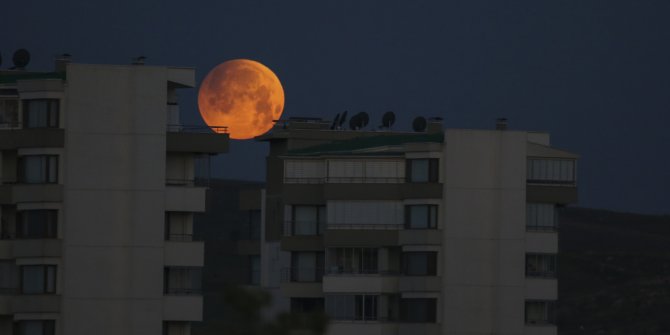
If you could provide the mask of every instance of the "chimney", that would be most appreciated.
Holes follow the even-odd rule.
[[[66,70],[67,64],[71,63],[72,58],[70,54],[66,53],[64,53],[56,58],[55,63],[55,72],[65,72]]]
[[[132,62],[132,65],[144,65],[145,63],[146,57],[144,56],[141,56],[134,58]]]
[[[508,123],[506,118],[498,118],[496,121],[496,130],[505,130],[507,129],[507,125]]]

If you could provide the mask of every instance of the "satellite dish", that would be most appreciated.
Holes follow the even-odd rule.
[[[417,132],[421,132],[425,131],[427,124],[427,122],[425,118],[420,116],[414,119],[412,125],[414,131]]]
[[[345,110],[341,116],[340,120],[339,121],[339,127],[341,128],[342,126],[346,120],[347,114],[348,112]]]
[[[360,117],[360,128],[363,128],[367,126],[369,122],[369,117],[368,113],[364,112],[360,112],[362,113],[359,113]]]
[[[30,53],[25,49],[19,49],[14,53],[13,58],[13,62],[16,68],[21,69],[25,68],[28,64],[30,61]]]
[[[330,129],[332,130],[336,128],[337,127],[339,123],[340,113],[337,113],[331,125]]]
[[[357,114],[350,118],[349,122],[349,126],[351,130],[356,130],[359,128],[360,120],[360,114]]]
[[[393,112],[389,111],[385,113],[384,114],[382,118],[382,127],[389,128],[394,124],[395,120],[395,115]]]

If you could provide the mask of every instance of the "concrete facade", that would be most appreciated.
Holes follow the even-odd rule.
[[[8,140],[2,142],[0,196],[2,221],[0,247],[2,290],[0,296],[16,308],[1,312],[0,329],[14,329],[15,334],[31,334],[39,329],[41,334],[188,334],[190,321],[201,321],[200,269],[203,265],[203,244],[192,239],[193,213],[205,211],[206,189],[195,182],[194,160],[201,154],[213,154],[227,151],[227,134],[183,134],[176,97],[177,89],[195,87],[193,69],[143,66],[67,64],[66,72],[43,75],[17,72],[1,72],[0,90],[5,109],[0,112],[0,137]]]
[[[324,311],[332,318],[328,334],[449,334],[453,335],[494,334],[556,334],[555,307],[557,296],[556,264],[558,232],[556,213],[562,206],[576,202],[576,155],[550,147],[549,134],[502,129],[488,130],[442,129],[438,120],[429,121],[428,132],[358,131],[330,129],[330,122],[298,118],[281,123],[258,140],[269,142],[267,186],[263,207],[262,285],[274,294],[276,309],[303,312]]]

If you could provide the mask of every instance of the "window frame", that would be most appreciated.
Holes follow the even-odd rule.
[[[411,323],[437,323],[437,298],[401,298],[399,301],[399,317],[402,322]],[[410,320],[408,316],[408,312],[412,307],[407,305],[410,301],[415,303],[420,302],[428,303],[427,309],[433,313],[425,314],[425,319],[417,320]]]
[[[326,228],[327,222],[327,205],[312,205],[298,204],[294,204],[290,206],[291,210],[290,236],[322,236]],[[296,209],[300,207],[305,207],[314,208],[316,211],[316,216],[314,219],[314,224],[316,225],[315,234],[296,234]],[[323,218],[321,217],[323,214]]]
[[[32,209],[30,210],[25,210],[17,211],[16,215],[16,219],[15,234],[16,239],[54,239],[58,237],[58,209]],[[45,233],[44,235],[36,235],[32,234],[26,235],[24,233],[26,221],[26,212],[47,212],[45,226],[47,227],[42,227]]]
[[[438,251],[408,251],[406,252],[402,252],[401,261],[402,272],[404,276],[437,276],[438,271],[437,270],[438,266],[437,257]],[[427,258],[426,261],[426,267],[422,273],[410,273],[409,268],[409,256],[416,256],[418,255],[423,255]]]
[[[58,272],[57,265],[49,264],[28,264],[24,265],[19,265],[19,292],[23,295],[47,295],[56,294],[57,290],[58,278]],[[28,267],[39,267],[43,268],[43,281],[42,290],[38,292],[26,292],[24,282],[25,276],[24,269]],[[49,269],[53,269],[53,286],[51,290],[49,287],[49,276],[50,272]]]
[[[438,228],[439,216],[439,209],[438,205],[434,204],[409,204],[404,206],[405,218],[404,228],[410,230],[434,230]],[[421,226],[412,226],[412,216],[411,209],[418,207],[426,207],[428,212],[426,225],[425,227]]]
[[[556,279],[558,276],[558,255],[551,253],[526,253],[525,262],[525,276],[528,278],[535,278]],[[535,271],[529,271],[530,261],[533,258],[545,258],[545,257],[549,258],[549,263],[550,267],[553,267],[553,271],[540,269]],[[543,265],[543,267],[548,267],[544,263],[544,261],[540,261]]]
[[[202,293],[203,278],[202,267],[190,266],[165,266],[164,270],[163,291],[164,295],[201,295]],[[188,271],[188,280],[190,283],[190,287],[183,287],[186,285],[176,285],[180,287],[171,287],[170,282],[170,275],[172,271]],[[197,272],[200,281],[196,281],[194,277]],[[193,283],[197,283],[197,287],[193,287]]]
[[[14,333],[18,335],[25,335],[25,324],[28,322],[38,322],[42,324],[42,335],[56,335],[55,326],[56,320],[42,319],[37,319],[35,320],[21,320],[15,321],[13,326],[14,328]]]
[[[291,265],[289,275],[289,281],[299,283],[318,283],[323,281],[325,266],[325,252],[319,251],[293,251],[291,254]],[[314,264],[303,268],[298,263],[299,254],[314,254]],[[308,275],[313,275],[314,279],[312,280],[301,280],[301,274],[304,270]]]
[[[413,158],[409,159],[406,159],[405,176],[405,183],[435,183],[439,182],[439,158]],[[413,164],[420,161],[427,161],[428,165],[427,178],[425,181],[419,180],[418,181],[413,178]]]
[[[17,175],[19,183],[24,184],[59,184],[59,155],[55,154],[34,154],[32,155],[22,155],[18,157],[18,163],[17,165],[18,171]],[[38,157],[45,160],[45,167],[44,171],[40,171],[40,181],[26,181],[26,158]],[[52,181],[51,177],[52,175],[56,177]]]
[[[22,113],[23,121],[22,119],[23,128],[29,129],[52,128],[59,128],[60,124],[60,99],[54,98],[39,98],[37,99],[26,99],[22,100]],[[47,103],[46,118],[46,125],[30,126],[31,119],[30,118],[30,111],[29,105],[33,102],[38,102],[43,101]]]
[[[553,300],[525,300],[524,311],[524,323],[527,325],[557,325],[557,301]],[[543,304],[543,311],[544,317],[540,320],[533,320],[529,319],[529,304]]]

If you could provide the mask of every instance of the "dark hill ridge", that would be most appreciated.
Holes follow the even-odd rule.
[[[609,335],[624,334],[670,334],[670,216],[655,216],[632,214],[580,208],[565,208],[560,213],[559,270],[559,335],[584,334],[605,334]]]

